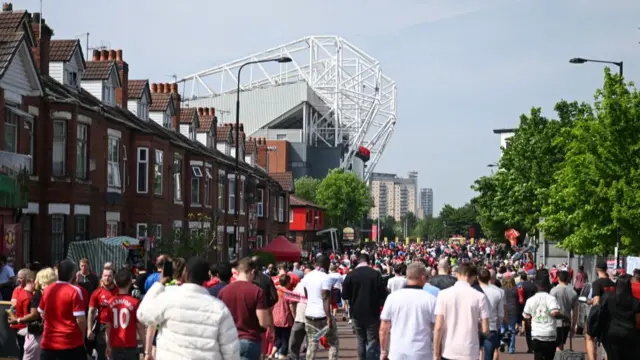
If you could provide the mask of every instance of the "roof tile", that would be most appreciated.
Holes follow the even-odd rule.
[[[143,95],[145,90],[148,86],[149,82],[148,80],[128,80],[128,98],[131,99],[141,99]]]
[[[289,202],[290,206],[295,207],[293,206],[302,207],[311,207],[319,209],[323,209],[322,207],[312,202],[310,202],[294,196],[295,195],[290,195],[289,197],[290,201]]]
[[[197,112],[196,108],[181,108],[180,113],[180,124],[192,124],[194,117],[195,116]]]
[[[115,65],[115,61],[86,61],[86,67],[85,71],[82,76],[83,80],[108,80],[112,69]]]
[[[167,107],[168,107],[172,97],[170,93],[165,93],[151,92],[151,98],[152,102],[149,107],[149,111],[156,112],[162,112],[166,111]]]
[[[16,53],[24,37],[23,33],[19,33],[12,30],[0,29],[0,78],[4,75]]]
[[[50,61],[57,62],[66,62],[70,61],[74,54],[76,49],[79,44],[79,40],[51,40],[50,45]]]
[[[245,142],[245,153],[248,154],[257,154],[257,143],[255,138],[251,137],[249,137]]]
[[[270,178],[271,177],[280,184],[284,191],[292,192],[294,189],[293,183],[294,184],[292,172],[282,172],[280,173],[269,173]]]
[[[4,29],[16,31],[21,26],[28,15],[26,11],[17,11],[13,12],[0,12],[0,29]]]

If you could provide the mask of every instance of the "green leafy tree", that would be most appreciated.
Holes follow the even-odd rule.
[[[185,229],[174,227],[168,236],[163,236],[155,242],[156,252],[160,254],[168,254],[173,257],[182,257],[187,259],[192,256],[196,256],[207,257],[218,242],[218,232],[210,229],[217,229],[217,221],[207,215],[200,213],[189,215],[189,222],[196,222],[200,224],[197,228]]]
[[[379,224],[380,226],[380,239],[382,242],[386,236],[389,241],[395,237],[394,230],[396,222],[394,217],[390,216],[388,216],[385,218],[380,220]],[[377,220],[374,220],[373,223],[376,224],[378,223]]]
[[[308,176],[304,176],[295,180],[294,185],[295,192],[295,196],[301,199],[314,203],[316,198],[317,191],[322,181]]]
[[[329,226],[341,229],[346,226],[360,222],[366,216],[373,205],[373,201],[370,195],[368,187],[365,182],[352,173],[338,169],[334,169],[323,179],[317,190],[316,195],[315,202],[319,205],[326,209],[326,219]]]
[[[550,200],[543,210],[544,221],[542,227],[551,237],[560,240],[563,248],[583,254],[611,254],[615,246],[619,231],[622,238],[621,252],[625,254],[636,253],[640,248],[640,160],[638,156],[640,149],[640,94],[637,89],[624,83],[620,77],[612,74],[606,69],[603,89],[597,91],[593,110],[576,113],[576,122],[567,141],[567,153],[563,166],[554,176],[554,182],[549,191]]]
[[[439,215],[439,219],[442,223],[443,228],[446,228],[445,236],[448,236],[456,234],[467,236],[469,235],[469,228],[476,223],[476,211],[474,206],[468,203],[459,208],[455,208],[449,204],[445,204]]]

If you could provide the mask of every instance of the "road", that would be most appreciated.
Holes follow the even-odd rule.
[[[350,324],[340,321],[339,320],[338,327],[340,341],[339,360],[357,360],[356,345],[355,335],[353,335]],[[499,360],[533,360],[533,354],[526,354],[526,343],[524,337],[518,336],[516,343],[517,352],[514,354],[500,353]],[[573,340],[573,348],[577,351],[585,352],[585,344],[584,337],[580,336]],[[327,359],[328,352],[325,350],[321,350],[318,354],[317,359]]]

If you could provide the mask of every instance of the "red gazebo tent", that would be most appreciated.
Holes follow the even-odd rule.
[[[264,247],[260,248],[259,251],[260,251],[272,254],[276,259],[278,261],[286,261],[295,262],[300,260],[301,252],[297,245],[291,242],[284,236],[278,236]]]

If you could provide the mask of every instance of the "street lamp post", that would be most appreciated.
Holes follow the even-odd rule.
[[[284,63],[288,63],[293,60],[289,57],[282,56],[284,57],[271,58],[246,62],[247,63],[242,64],[238,70],[237,80],[236,107],[235,132],[235,143],[236,147],[235,154],[235,209],[234,213],[235,215],[234,234],[236,245],[237,246],[239,239],[239,226],[240,204],[240,186],[239,149],[239,136],[240,114],[240,93],[241,85],[240,87],[241,72],[244,67],[248,65],[271,62]]]
[[[583,64],[588,62],[597,63],[609,64],[618,66],[620,78],[623,82],[623,61],[616,62],[581,58],[573,58],[568,61],[573,64]],[[620,268],[620,250],[621,230],[619,225],[616,230],[616,268]]]

